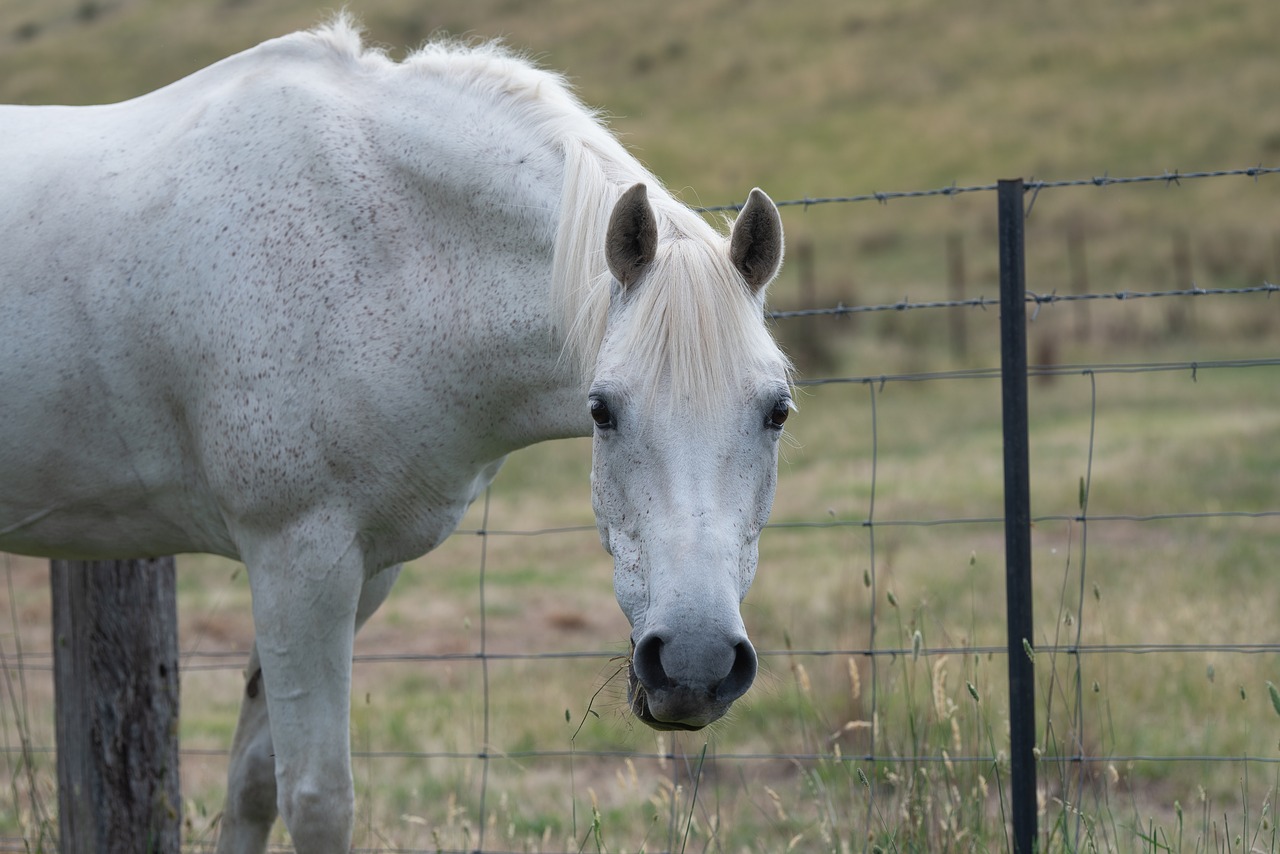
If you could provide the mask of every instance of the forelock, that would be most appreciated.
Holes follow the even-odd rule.
[[[645,276],[625,298],[627,303],[612,321],[603,358],[615,365],[622,364],[638,380],[637,395],[669,397],[670,403],[705,411],[724,410],[738,391],[753,378],[763,375],[790,381],[790,364],[765,327],[761,306],[728,261],[723,237],[699,235],[680,235],[661,243],[658,254]]]

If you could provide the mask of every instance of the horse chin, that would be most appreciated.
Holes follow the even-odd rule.
[[[680,731],[693,732],[703,729],[708,723],[691,724],[679,721],[667,721],[657,718],[650,708],[647,691],[639,681],[633,667],[628,666],[628,701],[630,709],[637,719],[652,729],[659,731]]]

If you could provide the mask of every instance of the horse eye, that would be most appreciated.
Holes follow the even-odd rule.
[[[766,426],[773,429],[778,430],[782,428],[788,417],[791,408],[787,402],[779,402],[773,408],[768,418]]]
[[[615,426],[613,416],[606,402],[599,398],[592,398],[590,402],[590,413],[593,420],[597,427],[605,429]]]

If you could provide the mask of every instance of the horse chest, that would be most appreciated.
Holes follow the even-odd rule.
[[[501,458],[479,468],[459,469],[446,476],[440,476],[432,483],[416,490],[413,494],[394,498],[381,508],[376,521],[366,527],[363,544],[367,561],[371,566],[378,567],[399,563],[419,557],[435,548],[457,529],[467,510],[492,482],[505,458]]]

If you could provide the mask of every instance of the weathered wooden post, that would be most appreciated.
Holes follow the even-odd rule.
[[[170,557],[151,560],[92,562],[54,560],[51,565],[57,758],[61,851],[66,854],[113,851],[174,852],[180,850],[181,802],[178,768],[178,653],[174,559]]]

